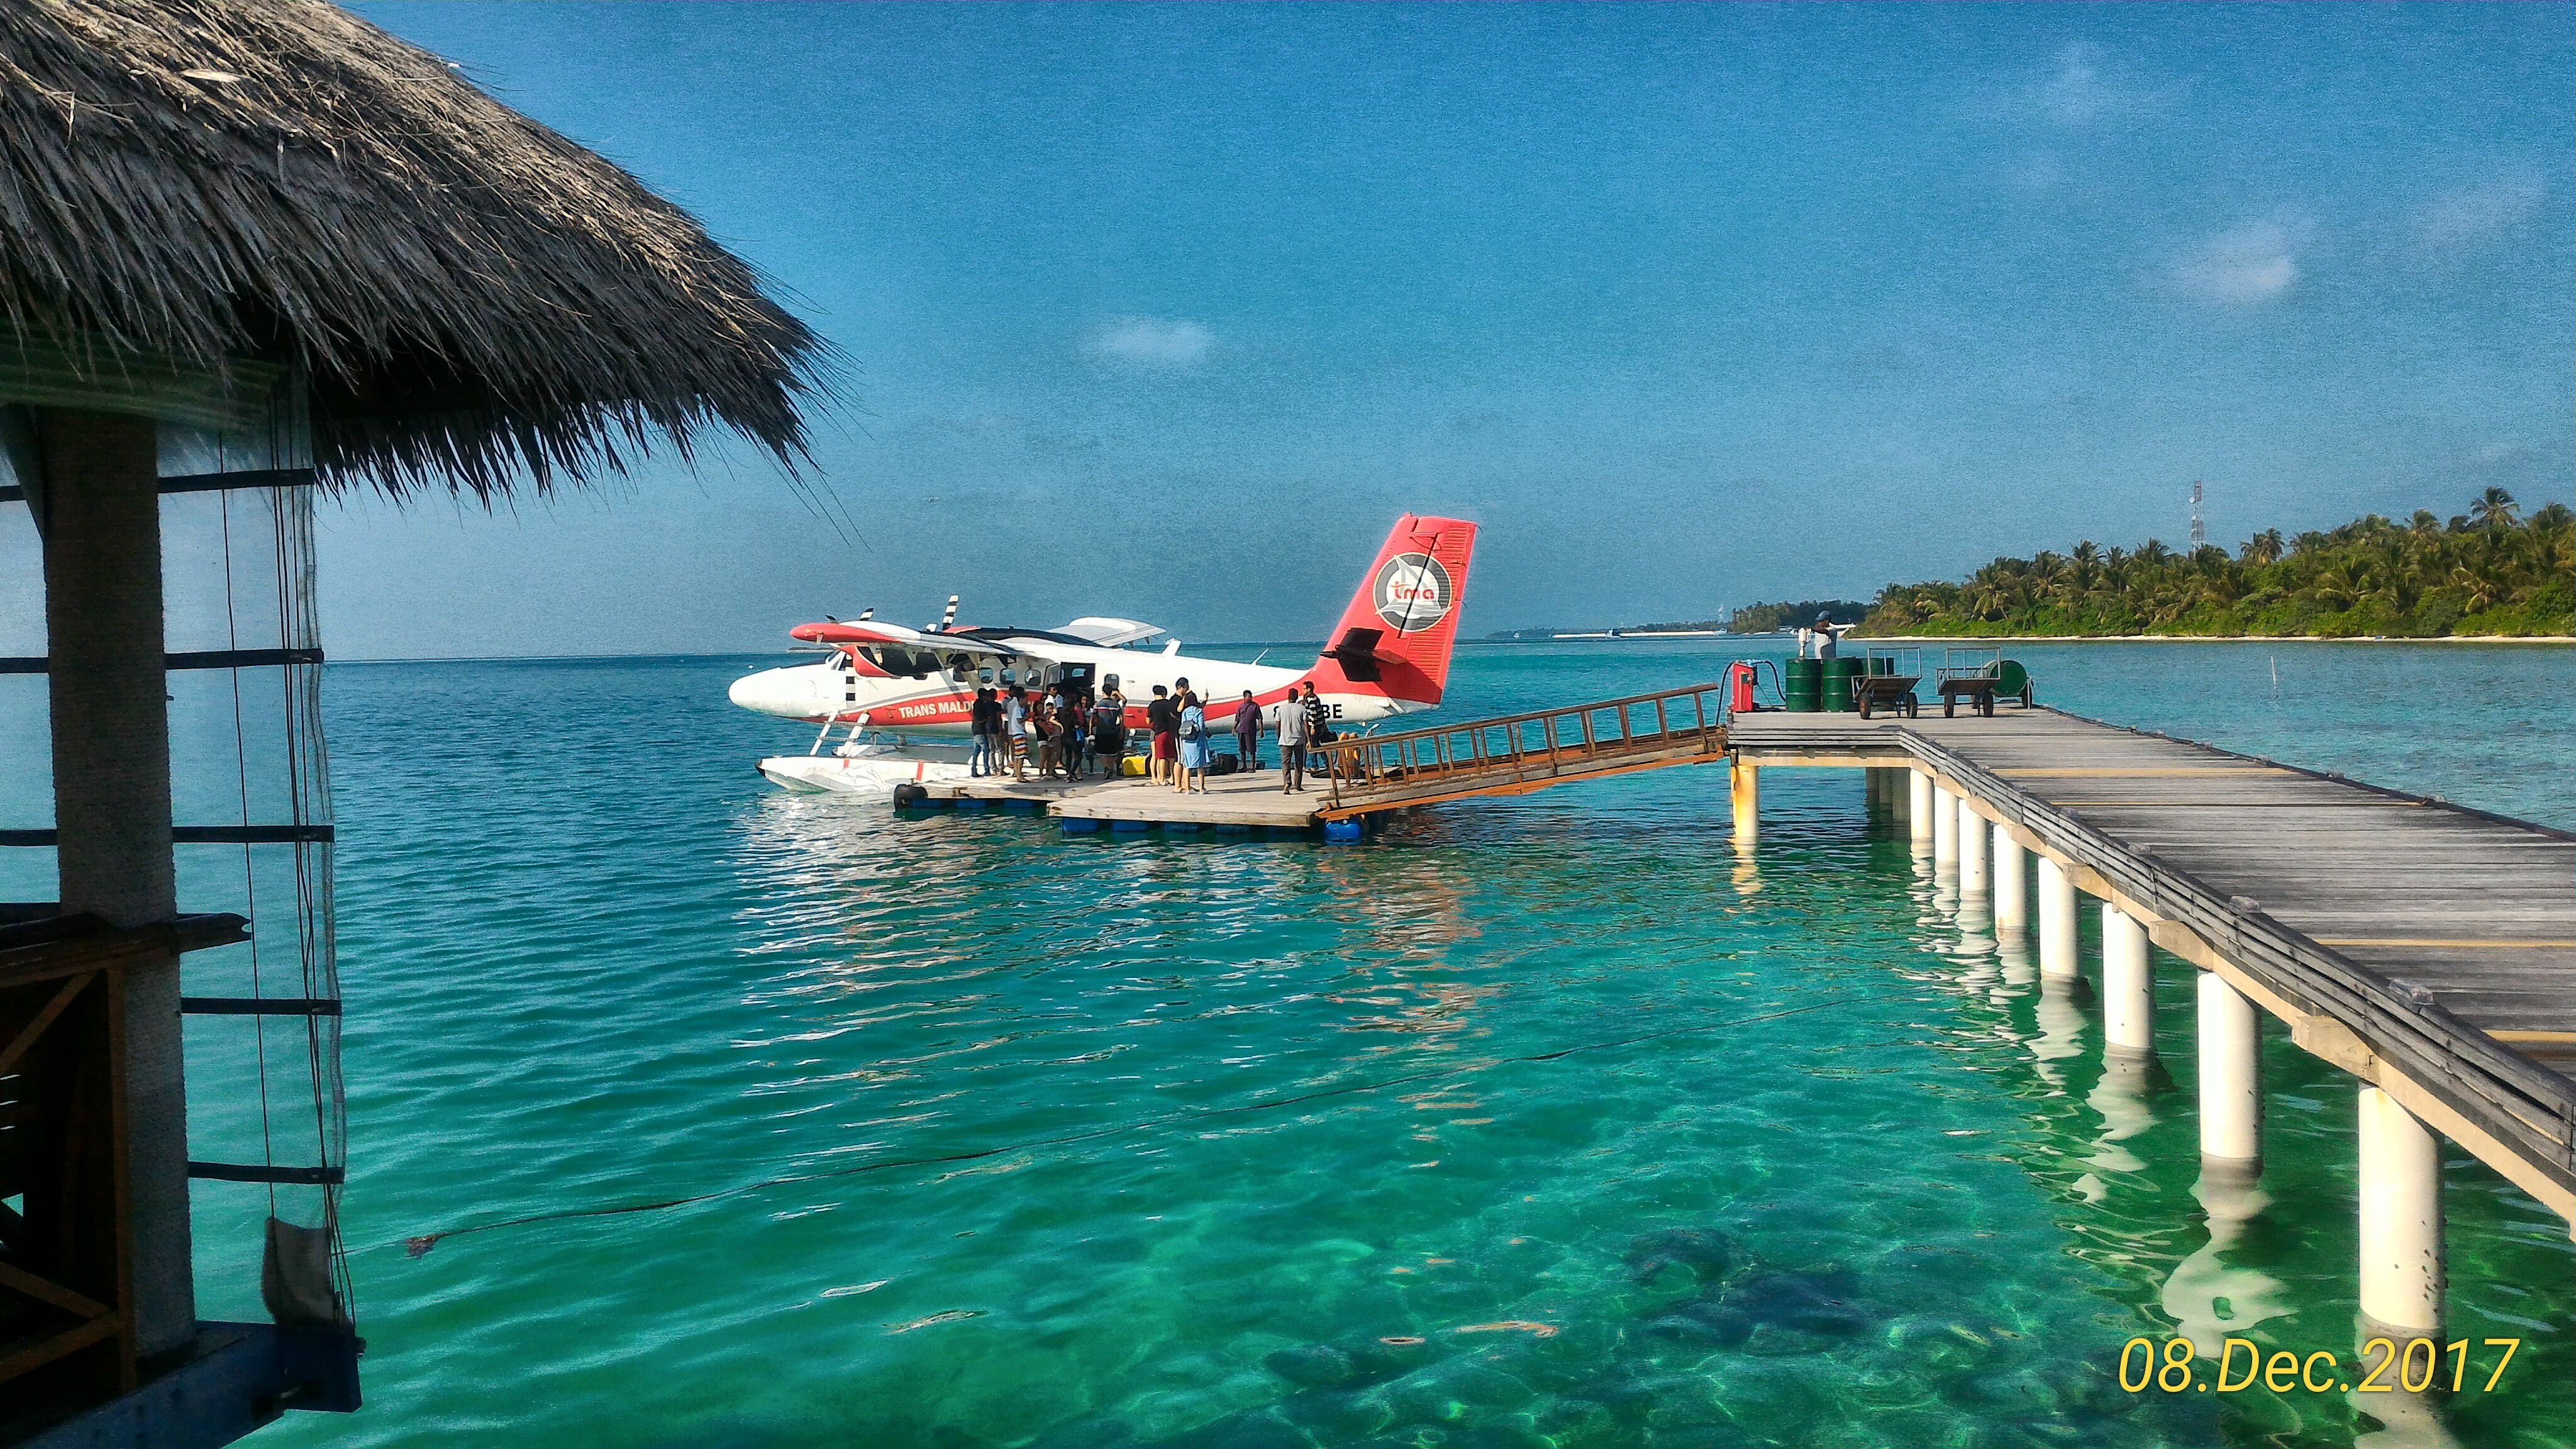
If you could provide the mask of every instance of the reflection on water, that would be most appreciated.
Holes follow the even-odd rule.
[[[2208,1239],[2172,1271],[2160,1297],[2160,1304],[2201,1358],[2217,1359],[2227,1336],[2242,1336],[2263,1322],[2284,1316],[2289,1310],[2283,1284],[2260,1270],[2233,1262],[2240,1238],[2271,1203],[2256,1174],[2227,1163],[2206,1160],[2193,1191],[2203,1210]]]
[[[2276,1348],[2345,1350],[2353,1314],[2349,1084],[2277,1039],[2267,1044],[2269,1159],[2259,1191],[2227,1199],[2200,1180],[2186,974],[2169,972],[2157,1071],[2103,1063],[2090,993],[2048,982],[1889,823],[1871,824],[1850,775],[1769,771],[1759,846],[1732,839],[1722,772],[1681,770],[1400,818],[1365,849],[1250,837],[1066,836],[1029,817],[891,811],[768,791],[744,765],[771,740],[721,705],[729,665],[680,662],[346,670],[334,675],[352,1074],[352,1238],[363,1246],[457,1223],[720,1191],[795,1173],[899,1160],[903,1169],[744,1191],[683,1207],[360,1254],[371,1407],[347,1423],[294,1418],[263,1433],[278,1444],[943,1445],[2349,1444],[2387,1418],[2335,1395],[2130,1396],[2114,1378],[2121,1343],[2212,1322]],[[2462,1332],[2523,1334],[2517,1391],[2425,1407],[2463,1443],[2543,1446],[2576,1419],[2570,1245],[2546,1213],[2475,1168],[2453,1175],[2454,1304]],[[1616,693],[1587,671],[1516,653],[1463,659],[1462,691],[1525,689],[1512,703]]]

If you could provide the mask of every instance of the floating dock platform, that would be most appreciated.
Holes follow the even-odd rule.
[[[1068,782],[1000,777],[925,785],[922,804],[1029,811],[1056,817],[1070,828],[1147,827],[1162,826],[1184,829],[1301,830],[1319,827],[1327,793],[1319,783],[1303,793],[1283,793],[1276,768],[1265,771],[1209,777],[1207,794],[1183,794],[1167,784],[1139,778]]]
[[[1059,818],[1070,829],[1323,829],[1333,838],[1352,838],[1369,815],[1447,800],[1516,795],[1574,782],[1728,758],[1720,686],[1710,684],[1392,734],[1343,736],[1321,746],[1303,793],[1282,793],[1279,770],[1208,777],[1206,793],[1183,794],[1168,785],[1134,778],[1081,782],[989,778],[906,786],[902,803],[1036,811]]]

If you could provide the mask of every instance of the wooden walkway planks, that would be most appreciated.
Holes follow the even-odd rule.
[[[2576,888],[2576,837],[2543,827],[2050,710],[2004,710],[1992,718],[1861,721],[1850,715],[1739,714],[1729,724],[1736,758],[1751,766],[1878,762],[1927,770],[2098,875],[2158,918],[2182,923],[2302,1010],[2331,1018],[2562,1188],[2576,1194]]]

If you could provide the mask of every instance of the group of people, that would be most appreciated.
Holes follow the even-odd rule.
[[[1036,692],[1018,683],[1003,689],[979,687],[969,711],[973,745],[969,772],[976,776],[1010,775],[1027,781],[1033,756],[1041,779],[1082,780],[1095,762],[1102,779],[1113,777],[1126,751],[1125,698],[1114,686],[1096,696],[1086,687],[1055,685]]]
[[[1127,699],[1114,683],[1096,696],[1084,685],[1051,685],[1035,691],[1024,685],[978,688],[969,712],[973,744],[970,772],[974,777],[1009,775],[1026,782],[1034,758],[1038,779],[1079,781],[1095,763],[1102,779],[1115,777],[1128,750]],[[1148,777],[1183,793],[1205,793],[1214,742],[1209,706],[1183,677],[1170,688],[1156,684],[1146,708]],[[1310,750],[1331,738],[1327,708],[1310,680],[1279,711],[1283,793],[1302,792]],[[1264,710],[1246,689],[1230,713],[1239,769],[1257,772]]]

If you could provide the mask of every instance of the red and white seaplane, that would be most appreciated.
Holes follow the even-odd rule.
[[[953,626],[953,611],[938,629],[915,630],[867,618],[799,625],[790,637],[828,652],[823,662],[759,671],[734,682],[728,697],[744,709],[820,727],[810,752],[760,760],[763,775],[792,791],[882,793],[903,782],[963,779],[970,773],[970,710],[977,688],[1063,684],[1124,692],[1130,729],[1142,729],[1154,685],[1174,688],[1185,678],[1208,704],[1211,728],[1222,733],[1245,689],[1251,691],[1273,729],[1283,700],[1311,680],[1337,728],[1435,708],[1441,700],[1476,531],[1469,521],[1408,515],[1397,522],[1319,657],[1305,670],[1181,655],[1174,640],[1158,652],[1130,647],[1165,633],[1154,626],[1121,618],[1085,617],[1053,630]],[[837,747],[830,742],[836,727],[848,731]]]

